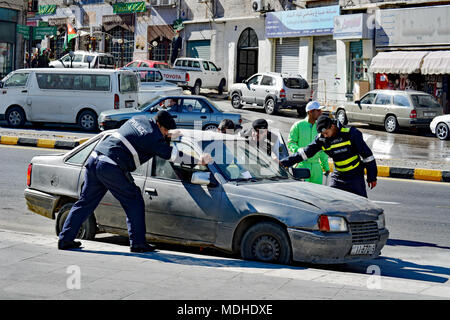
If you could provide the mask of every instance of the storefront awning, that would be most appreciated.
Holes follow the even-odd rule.
[[[115,27],[119,26],[129,31],[134,33],[135,29],[134,24],[134,15],[132,14],[121,14],[119,15],[103,15],[102,18],[102,23],[105,30],[105,31],[109,31]]]
[[[450,51],[432,51],[423,59],[423,63],[421,69],[421,74],[450,74]]]
[[[427,51],[394,51],[390,52],[380,52],[373,58],[368,71],[375,73],[382,73],[405,74],[409,74],[419,72],[424,58],[429,52]]]

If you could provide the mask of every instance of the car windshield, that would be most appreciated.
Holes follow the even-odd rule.
[[[202,141],[203,152],[211,154],[220,172],[227,180],[234,181],[247,181],[274,180],[289,179],[289,174],[275,161],[246,140],[215,140],[211,141]]]
[[[161,99],[162,97],[163,96],[159,95],[150,100],[145,102],[146,103],[140,104],[140,105],[136,107],[136,109],[141,110],[145,109],[146,108],[150,105],[154,104],[157,100]]]
[[[411,95],[412,100],[414,103],[416,107],[425,108],[440,108],[440,106],[433,96],[429,95]]]

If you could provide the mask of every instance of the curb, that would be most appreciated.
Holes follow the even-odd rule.
[[[412,168],[394,167],[378,165],[377,167],[378,171],[378,177],[385,177],[405,179],[418,180],[432,181],[439,182],[450,182],[450,171],[445,171],[432,169]],[[334,167],[332,162],[329,161],[330,171],[333,171]]]
[[[418,180],[441,182],[450,182],[450,171],[444,171],[431,169],[411,168],[394,167],[386,166],[382,166],[378,165],[378,177],[385,177]],[[0,136],[0,144],[11,145],[17,145],[46,148],[63,149],[69,150],[75,148],[89,139],[90,138],[85,138],[72,141],[48,139],[29,138],[13,136]],[[333,171],[334,167],[332,162],[329,162],[330,170]]]
[[[60,140],[48,139],[30,138],[14,136],[0,136],[0,144],[11,145],[17,145],[33,147],[49,148],[62,149],[72,149],[83,143],[88,140],[88,138],[78,139],[74,141]]]

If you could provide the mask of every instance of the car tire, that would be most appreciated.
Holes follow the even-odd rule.
[[[271,263],[288,264],[291,260],[291,247],[288,236],[283,228],[278,224],[271,222],[261,222],[254,225],[247,230],[242,238],[241,247],[241,255],[244,260],[254,260]]]
[[[435,130],[435,134],[438,139],[443,140],[449,140],[450,138],[449,126],[445,123],[443,122],[439,122],[441,123],[438,123]]]
[[[220,82],[218,89],[218,94],[221,95],[222,95],[224,90],[225,84],[225,79],[222,79]]]
[[[216,132],[218,127],[217,125],[213,124],[209,124],[203,127],[204,132],[205,131],[212,131]]]
[[[8,126],[12,127],[13,128],[18,128],[23,127],[26,121],[26,117],[25,113],[21,107],[16,106],[9,109],[8,110],[5,115],[5,118],[7,122]]]
[[[96,113],[90,110],[85,110],[80,113],[78,117],[77,122],[78,126],[84,131],[94,131],[98,129],[98,124],[97,117]]]
[[[304,106],[300,108],[297,108],[297,113],[300,118],[305,118],[307,114],[305,108],[305,106]]]
[[[336,118],[341,124],[346,125],[348,124],[348,121],[345,110],[343,109],[339,109],[336,113]]]
[[[234,109],[241,109],[243,105],[242,106],[241,97],[239,93],[233,93],[231,99],[231,104]]]
[[[273,98],[269,98],[265,100],[264,106],[265,112],[270,115],[276,114],[278,109]]]
[[[76,238],[78,239],[93,240],[97,232],[97,225],[96,220],[94,214],[91,214],[83,223],[78,232]],[[68,203],[63,205],[59,211],[56,220],[56,226],[55,230],[57,235],[59,235],[63,228],[65,222],[67,218],[74,203]]]
[[[194,85],[195,86],[191,88],[191,93],[194,95],[200,95],[201,86],[201,82],[198,80],[197,80]]]
[[[386,132],[393,133],[398,131],[399,127],[397,119],[394,115],[390,115],[385,119],[384,124],[384,125]]]

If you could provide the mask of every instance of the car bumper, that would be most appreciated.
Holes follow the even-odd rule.
[[[278,99],[277,104],[279,109],[294,109],[305,108],[307,102],[295,101],[291,101],[283,99],[279,100]]]
[[[370,243],[375,243],[375,249],[372,255],[352,255],[351,251],[354,244],[350,233],[324,233],[317,231],[310,231],[288,228],[288,232],[292,246],[292,260],[300,262],[323,264],[334,264],[354,262],[373,259],[379,256],[388,238],[389,234],[388,229],[383,229],[379,230],[378,240]]]
[[[51,219],[56,219],[54,214],[55,210],[60,198],[59,196],[56,196],[28,188],[25,188],[24,195],[28,209],[33,212]]]
[[[410,127],[415,128],[429,128],[430,124],[431,123],[433,119],[412,119],[409,121]]]
[[[113,129],[115,129],[117,125],[117,122],[115,121],[102,121],[100,122],[99,123],[99,129],[102,131]]]

